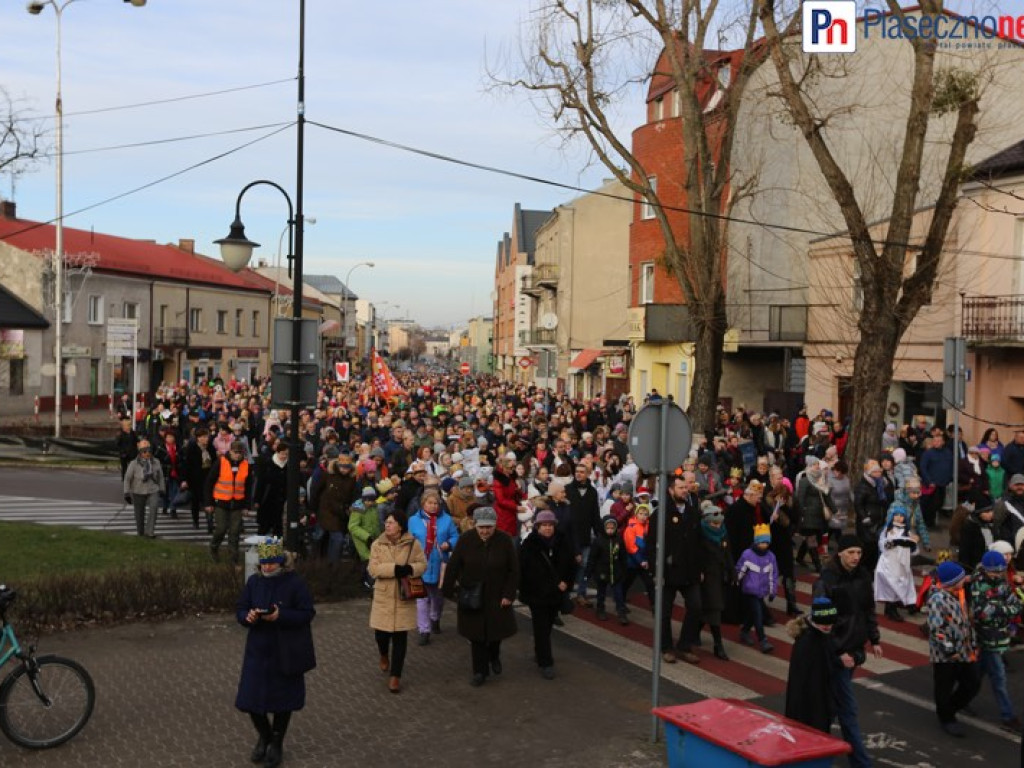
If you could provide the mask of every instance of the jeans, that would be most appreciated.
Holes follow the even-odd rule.
[[[339,561],[345,548],[348,537],[347,533],[343,531],[331,531],[329,534],[327,557],[329,562],[334,563]]]
[[[872,763],[864,745],[858,722],[858,710],[852,687],[853,669],[842,667],[834,671],[831,680],[831,691],[834,705],[844,740],[852,747],[853,751],[848,758],[851,768],[870,768]]]
[[[610,588],[615,604],[617,614],[622,615],[626,614],[626,607],[622,582],[611,584],[604,580],[598,580],[597,585],[597,591],[595,605],[598,610],[603,610],[607,593]]]
[[[150,494],[132,494],[132,499],[137,532],[139,536],[155,537],[155,527],[157,514],[158,492],[154,492]]]
[[[586,545],[579,553],[581,560],[577,567],[575,577],[575,582],[577,586],[577,595],[582,598],[586,598],[587,594],[587,581],[585,571],[586,565],[589,559],[590,547]]]
[[[554,622],[559,613],[559,606],[529,604],[533,633],[535,654],[537,663],[540,668],[553,667],[553,660],[551,638]]]
[[[444,602],[444,597],[438,584],[424,584],[428,596],[416,600],[417,614],[417,626],[419,634],[431,634],[431,621],[439,621],[443,612]]]
[[[662,651],[668,651],[672,649],[671,617],[675,598],[677,592],[683,596],[685,604],[685,615],[677,648],[682,652],[689,652],[698,639],[701,613],[701,599],[700,588],[699,584],[679,585],[665,584],[663,589],[662,602],[662,618],[660,630]]]
[[[991,687],[999,708],[1001,719],[1005,721],[1014,718],[1014,707],[1008,691],[1006,671],[1002,652],[982,649],[979,656],[981,674],[989,677]]]
[[[390,664],[390,676],[401,678],[407,649],[407,639],[408,635],[407,631],[393,632],[387,632],[375,629],[375,639],[381,656],[389,656]]]
[[[744,619],[741,629],[741,633],[748,633],[752,627],[755,629],[758,640],[763,641],[766,637],[764,629],[764,613],[765,607],[761,598],[756,596],[744,593],[743,595],[744,611]]]

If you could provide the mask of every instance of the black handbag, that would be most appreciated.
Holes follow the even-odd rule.
[[[457,603],[460,610],[471,612],[478,611],[482,608],[483,602],[483,583],[481,582],[471,586],[460,586],[459,590]]]
[[[568,590],[562,594],[562,600],[559,609],[560,614],[565,615],[572,614],[576,606],[576,604]]]

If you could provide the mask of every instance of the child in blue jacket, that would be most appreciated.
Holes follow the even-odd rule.
[[[778,566],[775,556],[770,550],[771,536],[769,526],[761,524],[754,527],[754,540],[752,546],[743,552],[736,565],[737,578],[743,598],[745,618],[740,630],[740,642],[746,645],[753,645],[750,635],[751,628],[755,628],[761,653],[771,653],[775,648],[767,639],[764,629],[764,599],[773,600],[778,588]]]

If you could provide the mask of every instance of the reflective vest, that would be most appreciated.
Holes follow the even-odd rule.
[[[248,462],[243,460],[235,468],[227,458],[222,456],[220,460],[220,468],[218,477],[213,489],[213,501],[229,502],[234,500],[241,501],[245,499],[246,482],[249,470]]]

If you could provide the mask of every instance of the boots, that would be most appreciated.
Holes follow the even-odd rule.
[[[899,605],[894,602],[888,602],[885,607],[884,614],[886,617],[895,622],[903,622],[904,619],[899,610]]]
[[[279,734],[275,733],[266,750],[266,755],[264,763],[265,768],[278,768],[281,764],[283,760],[283,736]]]
[[[270,743],[271,739],[268,735],[260,734],[258,740],[251,753],[250,758],[251,762],[256,763],[260,763],[264,761],[266,757],[269,743]]]

